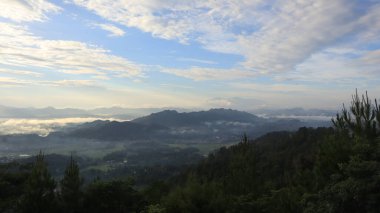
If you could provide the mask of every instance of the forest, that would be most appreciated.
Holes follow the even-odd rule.
[[[85,183],[75,157],[71,157],[67,164],[63,178],[54,179],[47,167],[48,162],[42,152],[37,155],[33,163],[25,164],[15,162],[0,164],[0,212],[140,212],[144,213],[175,212],[287,212],[291,213],[304,212],[372,212],[380,212],[380,106],[376,100],[372,101],[367,94],[361,96],[356,93],[352,97],[351,105],[342,109],[332,121],[333,128],[301,128],[295,132],[285,131],[268,133],[252,141],[247,135],[243,135],[239,143],[211,152],[196,165],[184,167],[180,173],[164,180],[157,179],[145,185],[135,185],[139,180],[129,177],[107,180],[96,178],[92,181]]]

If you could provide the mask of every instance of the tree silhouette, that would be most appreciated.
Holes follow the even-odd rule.
[[[46,162],[44,160],[44,155],[40,150],[40,153],[38,154],[30,175],[27,181],[26,187],[26,191],[20,202],[20,208],[21,212],[37,212],[41,213],[46,212],[54,212],[56,206],[54,190],[56,186],[55,182],[48,170]]]
[[[81,188],[83,184],[83,180],[80,176],[79,167],[76,161],[74,160],[72,156],[71,155],[70,161],[65,171],[64,176],[60,183],[61,191],[60,196],[61,194],[61,199],[65,212],[79,212],[81,208],[82,202],[82,193]]]
[[[380,107],[375,98],[374,105],[370,100],[367,93],[360,98],[357,92],[352,96],[350,111],[343,106],[342,112],[333,119],[333,123],[338,133],[337,138],[325,146],[325,150],[334,148],[332,145],[341,145],[335,146],[335,152],[331,152],[325,155],[321,160],[325,160],[328,158],[335,158],[341,154],[348,156],[340,159],[340,161],[330,161],[330,165],[335,164],[337,169],[334,173],[330,175],[330,181],[320,193],[321,201],[319,206],[323,207],[324,211],[337,212],[380,212],[380,206],[379,202],[380,196],[380,181],[379,177],[380,171],[380,142],[379,138],[380,132]],[[326,172],[326,167],[321,170]]]
[[[377,100],[374,100],[375,104],[372,103],[368,96],[367,92],[360,98],[356,89],[356,93],[352,97],[351,105],[348,111],[343,103],[343,108],[340,114],[337,114],[335,119],[332,119],[332,121],[337,130],[348,133],[352,136],[365,138],[371,140],[379,137],[380,133],[380,105],[378,105]]]

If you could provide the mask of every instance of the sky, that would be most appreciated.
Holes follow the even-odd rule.
[[[87,108],[118,106],[136,108],[157,107],[212,108],[219,107],[241,109],[302,107],[334,109],[349,101],[356,88],[361,94],[367,90],[371,98],[379,98],[380,90],[380,0],[189,0],[183,1],[165,0],[0,0],[0,105],[23,107],[64,107]]]

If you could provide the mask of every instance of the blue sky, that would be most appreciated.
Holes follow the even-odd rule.
[[[0,8],[0,105],[44,107],[48,106],[63,107],[93,108],[102,106],[206,108],[221,107],[241,109],[302,107],[307,108],[338,108],[344,102],[348,102],[356,87],[361,92],[368,90],[370,96],[378,98],[380,91],[380,0],[320,0],[316,1],[270,0],[193,0],[185,1],[163,0],[50,0],[1,0]]]

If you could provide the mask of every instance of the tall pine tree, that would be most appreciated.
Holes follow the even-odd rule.
[[[54,180],[50,174],[48,170],[46,162],[44,160],[44,154],[40,151],[36,158],[33,168],[29,177],[27,181],[26,191],[23,197],[21,198],[20,207],[21,212],[37,212],[41,213],[48,212],[55,212],[56,203],[55,200],[55,191],[56,184]]]
[[[65,172],[64,176],[60,183],[61,189],[61,198],[65,212],[79,212],[81,208],[82,204],[82,193],[81,188],[83,183],[83,179],[80,176],[79,167],[77,163],[73,158],[72,156],[71,156],[69,164],[66,169]]]

